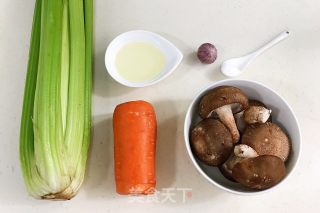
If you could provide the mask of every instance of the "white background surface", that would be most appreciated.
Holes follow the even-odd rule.
[[[283,1],[273,0],[264,1],[250,0],[199,0],[195,1],[173,0],[95,0],[95,58],[93,108],[94,132],[86,179],[78,196],[71,201],[63,202],[37,201],[27,195],[20,170],[18,153],[20,116],[34,2],[33,0],[1,0],[0,9],[0,168],[0,212],[122,212],[126,211],[135,212],[286,212],[319,212],[320,176],[319,156],[320,88],[319,84],[320,72],[320,4],[318,0]],[[186,110],[193,97],[203,88],[214,82],[226,78],[219,73],[219,66],[223,60],[243,54],[254,49],[277,34],[284,29],[289,29],[293,32],[290,38],[258,58],[240,78],[259,81],[276,90],[289,102],[295,111],[302,128],[303,147],[301,159],[294,174],[280,187],[270,193],[254,197],[242,197],[224,192],[211,185],[197,173],[187,155],[183,139],[183,123]],[[171,187],[192,187],[192,196],[183,204],[179,198],[176,203],[129,203],[129,198],[118,196],[115,192],[113,173],[113,161],[111,115],[116,104],[135,99],[143,99],[152,102],[157,112],[159,129],[157,153],[157,172],[158,188]],[[132,89],[121,86],[108,77],[104,66],[104,53],[108,43],[118,34],[132,29],[144,29],[153,31],[162,35],[177,45],[185,55],[183,62],[171,76],[159,84],[144,89]],[[200,44],[208,41],[212,42],[217,46],[219,54],[218,60],[212,65],[204,66],[195,59],[194,52]]]

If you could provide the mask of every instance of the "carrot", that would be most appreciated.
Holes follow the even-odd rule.
[[[116,188],[117,193],[122,194],[153,194],[156,183],[155,172],[155,158],[156,140],[157,128],[155,111],[150,103],[143,101],[133,101],[118,105],[115,110],[113,116],[114,142],[114,161]]]

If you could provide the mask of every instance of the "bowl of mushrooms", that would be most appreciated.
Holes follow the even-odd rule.
[[[194,165],[201,175],[212,184],[226,191],[243,195],[253,195],[262,193],[275,188],[285,181],[292,173],[300,156],[301,137],[299,124],[291,107],[280,95],[273,90],[257,82],[245,80],[230,79],[217,82],[200,92],[190,105],[185,119],[184,134],[187,151]]]

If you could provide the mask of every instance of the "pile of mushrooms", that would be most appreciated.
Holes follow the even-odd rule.
[[[286,173],[285,163],[289,156],[290,152],[290,140],[286,133],[276,124],[272,123],[271,110],[267,108],[265,104],[256,100],[249,100],[245,93],[238,88],[231,86],[219,86],[209,91],[201,98],[199,106],[199,114],[202,119],[191,131],[191,145],[194,155],[202,162],[210,166],[216,166],[227,179],[237,182],[247,187],[260,190],[272,187],[278,183],[285,177]]]

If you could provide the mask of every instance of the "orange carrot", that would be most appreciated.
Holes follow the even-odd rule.
[[[115,110],[113,116],[114,142],[114,154],[116,189],[117,193],[122,194],[148,194],[153,193],[156,184],[155,171],[155,158],[156,140],[157,128],[155,111],[150,103],[143,101],[133,101],[118,105]]]

